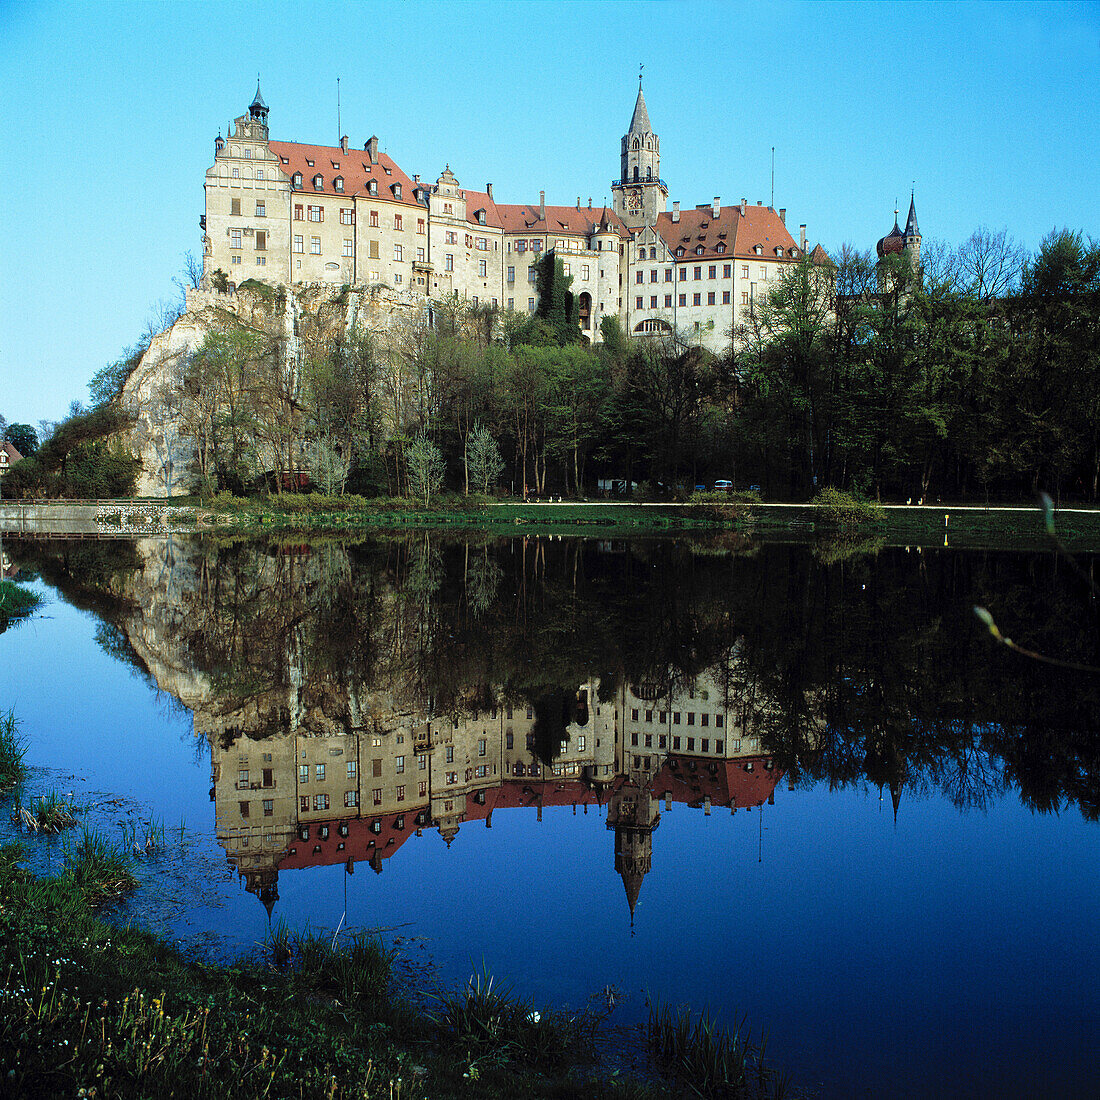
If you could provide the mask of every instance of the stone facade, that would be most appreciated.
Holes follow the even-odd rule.
[[[575,206],[547,206],[543,192],[537,205],[497,204],[489,184],[483,192],[464,188],[447,165],[431,186],[401,170],[372,137],[358,150],[345,137],[334,147],[271,141],[260,88],[247,112],[235,120],[229,137],[216,139],[214,164],[207,170],[203,274],[212,281],[220,271],[233,287],[251,278],[273,284],[323,283],[360,286],[379,283],[429,299],[457,297],[478,305],[531,313],[537,304],[533,266],[548,249],[560,255],[574,281],[584,335],[594,342],[603,316],[618,316],[628,334],[639,336],[677,335],[717,351],[727,346],[761,295],[806,251],[804,224],[797,243],[786,229],[785,211],[746,202],[723,206],[719,196],[690,210],[668,209],[668,188],[660,174],[660,147],[640,86],[630,125],[620,144],[620,177],[612,182],[613,208],[596,208],[578,198]]]

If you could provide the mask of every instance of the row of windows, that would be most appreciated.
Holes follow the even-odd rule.
[[[673,752],[682,751],[683,742],[686,742],[686,752],[696,752],[696,739],[693,735],[682,739],[678,734],[670,738],[665,735],[658,735],[656,747],[660,750],[666,750],[668,741],[671,740]],[[702,753],[710,753],[712,741],[708,738],[700,738],[698,751]],[[723,740],[717,739],[713,741],[713,752],[719,755],[724,752],[725,744]],[[653,736],[648,734],[645,738],[645,748],[654,748]],[[730,744],[733,751],[741,751],[741,740],[735,740]],[[634,756],[635,767],[640,766],[639,758]],[[637,737],[633,741],[633,748],[638,746]],[[649,768],[649,760],[647,756],[645,766]]]
[[[668,712],[662,710],[656,711],[646,708],[644,721],[651,724],[654,720],[654,713],[658,714],[658,724],[665,725],[668,718]],[[711,717],[707,712],[699,713],[699,725],[705,728],[709,726]],[[719,713],[713,716],[715,728],[723,728],[724,722],[724,716]],[[696,724],[696,712],[686,712],[686,724],[692,726]],[[682,713],[674,710],[671,715],[673,726],[681,723]],[[631,717],[633,721],[639,721],[639,708],[632,708]],[[633,744],[637,744],[637,734],[633,734]]]
[[[698,306],[702,304],[702,293],[693,293],[692,298],[692,306]],[[723,291],[721,304],[726,305],[731,304],[731,291]],[[707,297],[707,305],[713,306],[717,304],[716,297],[716,292],[708,292]],[[678,294],[677,303],[679,307],[687,307],[687,294]],[[658,309],[658,295],[652,295],[649,299],[649,309]],[[640,310],[645,308],[643,296],[636,296],[635,301],[635,309]],[[664,309],[672,308],[672,295],[667,293],[664,297]],[[743,292],[742,299],[743,303],[747,305],[748,297],[748,292]]]
[[[663,281],[670,284],[673,280],[673,267],[665,267],[663,271]],[[691,278],[695,281],[702,280],[702,266],[696,266],[691,269]],[[717,265],[708,265],[707,280],[713,280],[717,278]],[[649,270],[649,282],[656,284],[659,280],[659,270],[655,268]],[[724,264],[722,278],[727,279],[732,277],[732,264]],[[679,281],[685,281],[689,280],[689,268],[685,267],[679,270]],[[645,283],[645,272],[637,269],[635,282],[639,284]],[[763,280],[767,280],[767,268],[761,267],[759,276]],[[749,270],[746,264],[742,269],[743,278],[749,278]]]

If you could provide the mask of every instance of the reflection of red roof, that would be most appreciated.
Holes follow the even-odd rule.
[[[387,154],[378,151],[376,164],[372,164],[367,150],[350,148],[346,154],[340,147],[325,147],[286,142],[269,141],[269,148],[282,160],[281,169],[289,178],[299,171],[303,178],[301,187],[292,194],[299,195],[322,194],[349,197],[355,195],[401,203],[408,206],[420,206],[412,193],[418,185],[405,174]],[[366,189],[369,180],[377,181],[377,196],[370,196]],[[314,188],[313,177],[319,174],[322,178],[322,187],[319,191]],[[343,191],[336,191],[334,182],[337,177],[342,177],[344,184]],[[402,197],[397,199],[392,190],[393,184],[401,184]]]
[[[380,860],[389,858],[417,827],[416,821],[417,811],[411,810],[403,815],[391,814],[379,817],[336,820],[329,822],[313,822],[299,825],[299,829],[309,828],[309,840],[302,840],[298,832],[277,865],[280,870],[291,870],[307,867],[345,863],[349,858],[354,862],[368,860],[380,868]],[[346,837],[340,835],[340,825],[346,825],[348,833]],[[398,828],[395,821],[404,816],[404,828]],[[328,826],[328,839],[322,839],[322,828]],[[381,827],[377,833],[373,828],[376,822]]]
[[[769,768],[770,758],[764,756],[731,760],[704,761],[697,758],[672,755],[668,758],[649,786],[655,797],[662,798],[670,791],[673,801],[699,807],[708,796],[712,805],[739,808],[758,806],[770,799],[783,772],[773,767]]]
[[[507,780],[498,791],[494,808],[527,808],[539,806],[601,805],[606,802],[608,793],[622,781],[618,778],[610,788],[598,792],[587,787],[583,782],[575,780],[563,780],[555,777],[549,780],[516,778]]]

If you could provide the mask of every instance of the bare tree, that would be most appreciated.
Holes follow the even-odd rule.
[[[1026,250],[1009,236],[1005,230],[992,230],[980,226],[958,250],[958,265],[961,278],[978,298],[986,300],[1011,294],[1018,288],[1023,266],[1028,257]]]

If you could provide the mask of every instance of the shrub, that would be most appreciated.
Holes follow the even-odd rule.
[[[23,759],[26,749],[26,743],[19,731],[20,722],[10,709],[6,714],[0,714],[0,790],[7,790],[19,783],[25,777],[26,771]]]
[[[851,494],[830,487],[821,490],[809,503],[814,507],[817,521],[842,530],[850,531],[860,527],[878,524],[884,519],[884,513],[880,506]]]

